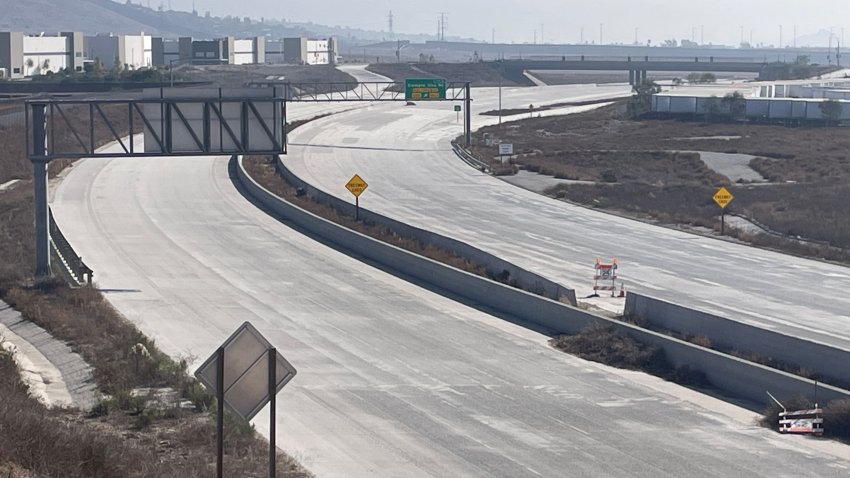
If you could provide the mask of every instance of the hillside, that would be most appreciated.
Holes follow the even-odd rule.
[[[28,0],[24,2],[17,0],[0,0],[0,9],[4,13],[0,18],[0,31],[22,31],[30,33],[46,32],[53,33],[60,31],[82,31],[86,33],[110,32],[144,32],[159,33],[157,29],[117,12],[111,10],[90,0]]]
[[[0,18],[0,31],[22,31],[28,33],[44,32],[54,34],[60,31],[80,31],[86,34],[106,33],[127,34],[140,32],[165,37],[192,36],[198,38],[211,38],[231,35],[239,37],[256,36],[266,36],[276,38],[291,36],[336,35],[343,41],[355,44],[374,42],[383,38],[387,33],[344,27],[333,27],[316,24],[283,23],[279,20],[269,19],[261,20],[248,20],[232,17],[218,17],[172,10],[160,11],[137,4],[128,4],[123,1],[102,0],[0,0],[0,7],[4,13]],[[422,42],[433,37],[426,35],[399,35],[400,39]]]

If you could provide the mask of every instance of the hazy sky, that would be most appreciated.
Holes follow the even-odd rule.
[[[837,38],[841,37],[842,20],[847,24],[847,35],[850,36],[850,0],[592,0],[586,1],[564,0],[369,0],[327,0],[291,2],[279,0],[194,0],[199,12],[210,11],[216,15],[232,15],[275,18],[332,25],[342,25],[381,31],[387,29],[387,12],[393,11],[396,32],[435,34],[437,29],[437,12],[448,12],[448,34],[490,41],[494,28],[496,42],[532,42],[536,31],[538,43],[541,37],[546,43],[579,42],[583,26],[585,41],[599,41],[601,22],[603,42],[634,43],[636,27],[638,40],[644,44],[649,38],[656,44],[667,38],[694,38],[699,41],[703,27],[705,42],[736,44],[741,40],[741,25],[747,42],[752,31],[754,43],[779,44],[779,24],[784,26],[783,42],[790,45],[795,24],[799,36],[816,33],[820,29],[834,29]],[[191,10],[193,0],[171,0],[172,8],[179,10]],[[160,0],[151,0],[151,5],[158,4]]]

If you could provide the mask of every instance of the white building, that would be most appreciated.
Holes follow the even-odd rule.
[[[265,37],[258,37],[249,39],[233,39],[233,54],[231,57],[231,64],[238,65],[265,63]]]
[[[84,39],[82,34],[78,32],[64,32],[54,36],[42,35],[25,35],[19,32],[0,32],[0,75],[7,78],[21,78],[58,72],[63,69],[79,72],[83,71],[84,61]]]
[[[141,68],[148,68],[153,66],[152,37],[143,33],[137,35],[99,35],[85,38],[86,59],[91,62],[98,58],[106,69],[111,69],[117,64],[123,65],[125,69],[135,70]]]
[[[313,65],[334,64],[338,64],[338,53],[337,42],[334,37],[322,38],[321,39],[313,38],[295,37],[297,38],[285,38],[283,46],[284,52],[284,61],[288,63]]]

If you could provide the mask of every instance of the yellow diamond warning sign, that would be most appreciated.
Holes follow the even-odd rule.
[[[357,198],[367,189],[368,185],[359,175],[355,174],[349,181],[346,185],[346,188]]]
[[[715,194],[712,199],[722,208],[724,208],[730,203],[731,203],[734,197],[725,187],[721,187]]]

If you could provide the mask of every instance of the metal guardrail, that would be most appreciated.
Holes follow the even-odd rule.
[[[51,263],[62,270],[54,270],[54,272],[63,277],[69,284],[78,286],[91,285],[93,278],[93,271],[83,262],[81,257],[76,253],[59,228],[55,221],[51,210],[49,210],[49,217],[50,239],[51,252],[57,260]]]
[[[475,157],[467,150],[463,147],[458,144],[454,143],[452,145],[455,154],[465,162],[471,166],[484,172],[489,173],[490,171],[490,166],[484,162]]]

